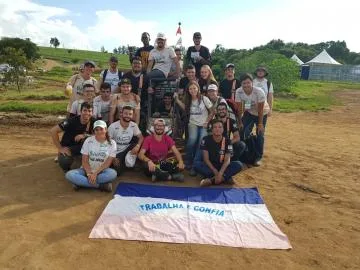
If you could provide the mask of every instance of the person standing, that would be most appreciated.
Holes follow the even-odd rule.
[[[253,79],[251,74],[244,74],[241,79],[241,87],[236,90],[235,97],[235,101],[238,105],[240,109],[239,112],[239,119],[241,119],[239,129],[243,128],[242,136],[242,140],[249,137],[253,129],[254,125],[256,126],[256,141],[255,145],[257,158],[256,156],[253,166],[260,166],[263,155],[264,149],[264,138],[265,130],[267,119],[267,115],[270,110],[270,108],[268,104],[263,90],[259,88],[253,86]]]
[[[256,69],[255,73],[256,77],[253,81],[253,85],[256,87],[261,88],[264,92],[268,105],[269,103],[270,110],[268,114],[267,113],[268,117],[271,116],[272,112],[273,104],[273,94],[274,94],[272,82],[267,79],[266,77],[268,76],[268,72],[266,68],[262,66],[261,66]]]
[[[109,121],[109,116],[111,100],[111,85],[108,83],[102,83],[100,87],[100,95],[94,98],[93,101],[93,114],[96,119],[99,119],[104,121],[107,122]]]
[[[206,65],[211,66],[211,55],[209,49],[206,47],[201,45],[201,43],[202,37],[200,32],[196,32],[193,34],[193,38],[194,46],[189,47],[186,54],[186,58],[187,64],[192,64],[195,66],[196,70],[196,74],[197,78],[200,78],[200,70],[203,65]]]
[[[149,65],[149,57],[150,51],[154,49],[154,46],[153,46],[149,44],[150,40],[150,36],[149,33],[145,32],[143,32],[141,36],[141,40],[144,46],[140,48],[135,52],[135,56],[140,57],[142,65],[142,69],[145,74],[147,70]]]
[[[239,88],[241,84],[239,80],[235,79],[235,65],[231,63],[228,63],[225,68],[225,79],[221,81],[219,88],[220,95],[224,98],[226,99],[230,99],[235,100],[235,90]]]
[[[98,83],[99,88],[99,90],[102,83],[109,83],[111,86],[111,93],[113,94],[118,92],[118,84],[123,76],[123,72],[119,70],[118,71],[117,65],[118,67],[118,61],[117,57],[113,56],[111,56],[109,60],[109,68],[104,70],[100,73],[100,79]]]
[[[200,186],[208,186],[216,184],[217,185],[223,183],[232,184],[234,183],[232,177],[243,169],[243,164],[239,161],[231,161],[231,155],[233,151],[232,145],[230,139],[224,136],[223,135],[224,129],[223,122],[219,119],[214,119],[211,124],[212,128],[212,135],[208,135],[202,140],[200,148],[202,151],[203,157],[203,161],[195,161],[194,167],[197,172],[205,177],[200,183]]]
[[[81,114],[77,116],[65,120],[61,123],[53,127],[50,131],[51,136],[54,144],[58,150],[58,164],[63,170],[65,172],[69,171],[74,161],[75,157],[80,155],[80,151],[83,143],[86,138],[92,133],[94,120],[92,117],[92,105],[86,102],[81,104]],[[60,133],[64,133],[60,142],[59,135]]]
[[[71,170],[66,173],[65,178],[73,184],[74,191],[77,190],[81,187],[94,188],[99,188],[101,191],[112,192],[112,184],[111,182],[115,180],[117,176],[115,170],[109,168],[116,153],[116,145],[115,141],[111,140],[107,132],[107,127],[105,122],[101,120],[97,120],[94,124],[95,135],[86,139],[81,149],[82,159],[82,168]]]

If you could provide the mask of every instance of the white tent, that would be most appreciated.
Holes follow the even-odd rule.
[[[305,64],[304,63],[295,53],[290,59],[294,61],[299,65]]]
[[[322,52],[314,58],[305,64],[315,63],[324,64],[341,65],[341,64],[334,59],[329,55],[325,49]]]

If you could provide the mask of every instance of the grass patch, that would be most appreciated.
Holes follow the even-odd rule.
[[[13,112],[34,113],[40,113],[57,115],[58,114],[66,114],[66,110],[67,102],[60,102],[38,103],[28,103],[20,101],[10,101],[8,102],[0,103],[0,111],[7,112]]]
[[[353,83],[333,82],[305,81],[299,81],[297,85],[290,90],[292,91],[285,93],[275,93],[274,106],[275,111],[285,112],[304,111],[324,111],[329,110],[332,105],[336,105],[341,103],[331,94],[335,91],[340,91],[345,89],[349,89],[353,90],[360,89],[360,84]]]

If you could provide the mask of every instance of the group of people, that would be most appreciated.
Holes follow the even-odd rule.
[[[214,77],[211,68],[211,55],[208,48],[201,44],[201,34],[197,31],[193,36],[194,46],[189,47],[183,63],[181,51],[167,46],[164,33],[158,33],[154,46],[150,45],[150,35],[146,32],[140,37],[144,45],[131,56],[131,70],[125,74],[117,68],[118,60],[113,55],[109,60],[109,68],[101,71],[99,81],[92,77],[96,63],[86,60],[81,67],[79,73],[72,76],[66,87],[70,96],[67,119],[51,129],[51,135],[58,152],[57,162],[65,173],[65,178],[72,183],[75,190],[84,187],[98,188],[104,191],[112,192],[112,182],[127,168],[133,168],[137,163],[143,167],[145,174],[154,181],[184,181],[183,169],[188,170],[191,176],[202,175],[200,186],[206,186],[224,183],[233,183],[233,176],[244,168],[244,162],[250,162],[243,156],[250,150],[246,142],[256,128],[253,151],[255,158],[250,161],[254,166],[260,166],[264,147],[264,136],[267,119],[272,114],[273,100],[273,85],[266,78],[268,74],[265,67],[256,68],[254,80],[252,74],[243,74],[240,79],[235,79],[235,66],[231,62],[224,67],[225,77],[219,84]],[[157,82],[169,78],[178,80],[178,87],[174,93],[164,95],[163,106],[158,107],[159,117],[153,121],[153,134],[147,134],[143,127],[146,122],[147,100],[153,93]],[[165,134],[165,121],[160,114],[164,112],[170,113],[175,106],[180,110],[185,143],[185,155],[184,159],[175,144],[174,139]],[[81,168],[71,170],[77,157],[81,157]]]

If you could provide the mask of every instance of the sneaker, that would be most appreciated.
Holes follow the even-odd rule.
[[[193,177],[197,176],[197,173],[194,168],[192,168],[189,173],[189,175]]]
[[[100,183],[99,188],[101,191],[108,192],[112,192],[112,184],[110,181],[109,183],[101,184]]]
[[[181,173],[175,173],[171,175],[173,181],[180,182],[184,182],[184,175]]]
[[[202,187],[211,186],[212,184],[212,180],[209,178],[205,178],[201,180],[200,185]]]
[[[156,182],[157,180],[155,173],[154,175],[153,173],[151,179],[152,177],[151,181],[152,179],[152,182]]]
[[[73,184],[72,185],[74,191],[79,191],[80,187],[80,186]]]
[[[258,167],[262,165],[262,164],[261,160],[256,160],[253,165],[256,167]]]

